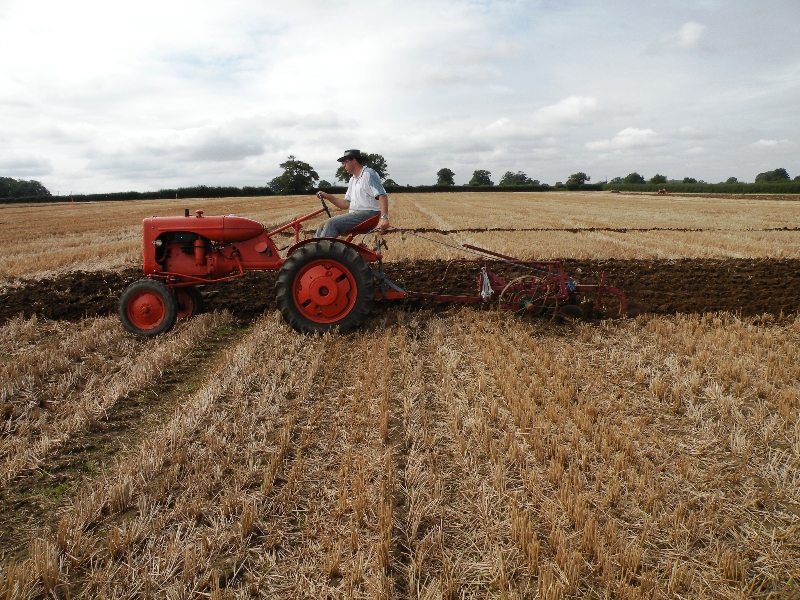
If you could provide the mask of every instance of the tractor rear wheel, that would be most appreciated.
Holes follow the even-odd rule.
[[[177,319],[184,319],[192,317],[202,313],[205,310],[203,298],[199,290],[193,286],[177,288],[174,289],[177,304]]]
[[[130,285],[124,290],[118,305],[118,315],[124,328],[132,333],[147,337],[153,337],[170,330],[176,321],[177,313],[177,304],[174,292],[161,282],[153,279],[142,279]]]
[[[297,331],[305,333],[323,333],[337,328],[342,333],[349,333],[363,324],[371,311],[374,300],[374,277],[366,262],[355,250],[344,244],[332,241],[324,240],[302,246],[287,258],[278,275],[276,286],[276,299],[278,308],[286,322]]]

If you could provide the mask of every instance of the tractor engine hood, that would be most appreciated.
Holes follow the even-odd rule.
[[[143,220],[143,228],[146,234],[152,239],[157,238],[160,234],[170,232],[192,232],[216,242],[223,244],[235,242],[242,242],[258,236],[265,230],[263,225],[253,220],[233,215],[221,216],[203,216],[201,211],[197,211],[197,216],[151,217]]]

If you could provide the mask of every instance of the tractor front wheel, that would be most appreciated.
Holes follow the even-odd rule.
[[[125,289],[118,304],[118,314],[124,328],[132,333],[147,337],[153,337],[170,330],[175,323],[177,315],[177,304],[174,292],[161,282],[153,279],[142,279],[132,284]]]
[[[297,331],[305,333],[321,333],[338,328],[341,333],[349,333],[363,324],[371,311],[374,299],[374,277],[364,259],[353,249],[341,243],[325,240],[304,245],[287,258],[278,275],[276,286],[276,301],[283,318]]]

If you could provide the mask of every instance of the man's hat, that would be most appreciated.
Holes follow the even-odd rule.
[[[343,156],[336,161],[341,162],[349,159],[354,158],[360,163],[362,162],[362,158],[360,150],[356,149],[350,149],[345,151]]]

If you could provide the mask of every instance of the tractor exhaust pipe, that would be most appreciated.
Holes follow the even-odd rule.
[[[194,252],[196,265],[201,266],[206,263],[206,253],[205,238],[200,238],[194,241]]]

